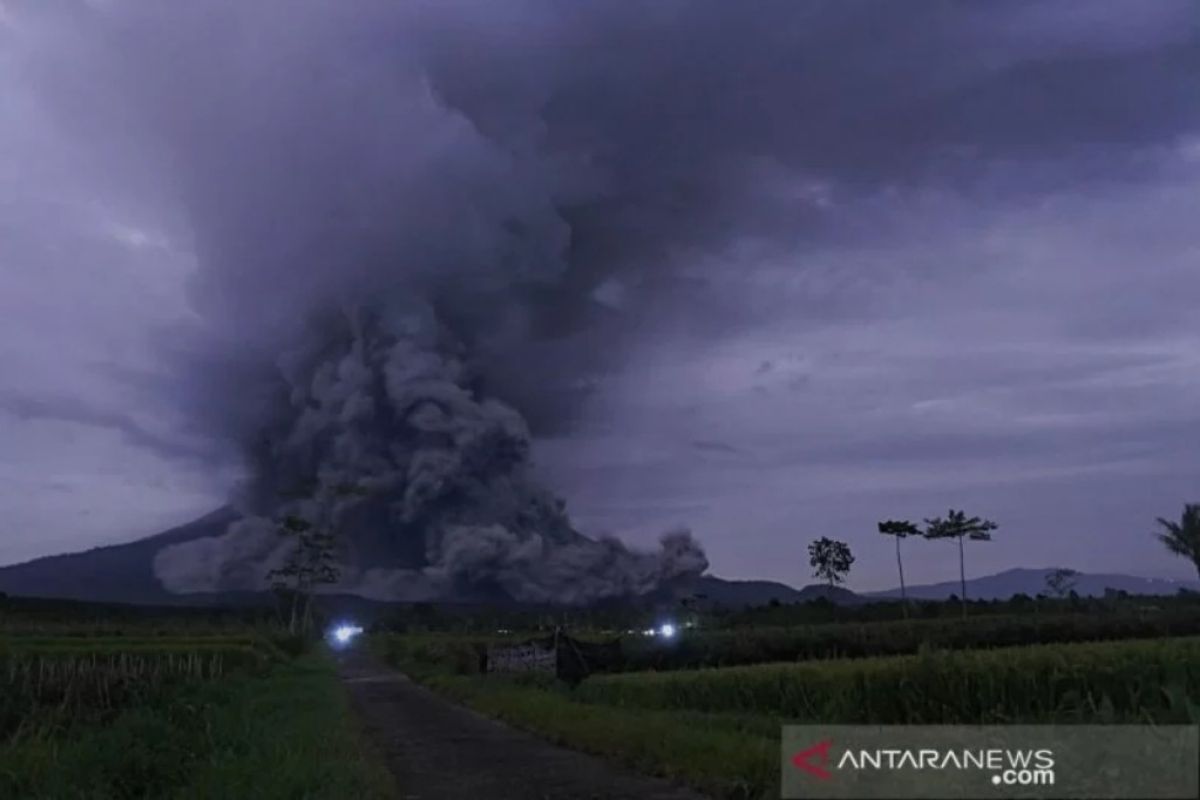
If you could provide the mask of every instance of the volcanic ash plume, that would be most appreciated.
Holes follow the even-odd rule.
[[[273,520],[290,513],[327,525],[339,535],[342,579],[337,589],[382,599],[509,598],[520,601],[583,603],[602,598],[645,593],[671,579],[700,574],[708,565],[702,550],[685,531],[665,535],[658,553],[637,553],[613,539],[592,540],[573,531],[561,501],[529,478],[530,434],[516,410],[473,389],[471,374],[444,333],[425,331],[417,318],[355,313],[326,328],[311,351],[290,353],[279,365],[282,385],[271,419],[252,455],[254,475],[241,500],[248,514],[222,536],[168,547],[159,553],[154,568],[166,587],[175,592],[261,589],[292,543],[277,533]]]

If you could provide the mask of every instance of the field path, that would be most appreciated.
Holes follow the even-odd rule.
[[[408,800],[696,800],[704,800],[700,796],[662,780],[634,775],[592,756],[559,747],[442,699],[356,647],[338,655],[339,673],[367,733],[396,778],[401,798]]]

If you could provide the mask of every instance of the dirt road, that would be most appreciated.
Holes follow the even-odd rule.
[[[559,747],[445,701],[359,650],[353,649],[339,656],[339,672],[350,694],[352,706],[397,780],[401,797],[407,800],[691,800],[704,800],[698,795],[663,781],[631,774],[591,756]]]

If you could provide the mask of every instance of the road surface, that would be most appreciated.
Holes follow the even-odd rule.
[[[559,747],[446,701],[378,661],[361,648],[352,648],[338,655],[339,672],[366,733],[396,778],[401,798],[408,800],[704,800],[699,795],[662,780],[632,774],[592,756]]]

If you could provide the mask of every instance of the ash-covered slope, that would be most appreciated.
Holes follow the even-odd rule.
[[[0,591],[19,596],[63,598],[99,602],[118,602],[144,604],[161,604],[186,602],[188,597],[169,593],[153,572],[154,556],[165,547],[222,535],[238,516],[231,508],[223,508],[191,522],[152,536],[124,544],[97,548],[82,552],[52,556],[0,568]]]
[[[252,584],[196,586],[196,592],[178,592],[164,584],[156,572],[155,562],[164,551],[175,555],[200,552],[228,546],[223,540],[247,524],[233,508],[225,507],[186,524],[132,542],[42,558],[0,568],[0,592],[20,596],[150,605],[190,605],[235,604],[261,601],[263,587]],[[512,605],[523,602],[506,589],[501,581],[482,578],[476,581],[461,580],[449,591],[433,595],[394,596],[395,592],[371,594],[343,584],[330,590],[345,596],[356,596],[383,602],[427,599],[458,604]],[[617,560],[641,558],[656,562],[654,557],[629,552],[619,543],[598,542],[568,529],[574,548],[618,553]],[[666,591],[668,585],[678,582],[690,584],[694,576],[686,573],[655,587]],[[588,599],[616,599],[638,596],[638,591],[628,591]],[[545,600],[548,605],[585,601],[557,598]],[[422,570],[409,567],[396,567],[397,571],[418,575]],[[704,581],[721,581],[705,576]]]
[[[664,583],[701,574],[708,565],[703,551],[685,530],[667,533],[656,552],[635,552],[612,538],[588,539],[572,528],[563,502],[530,476],[530,432],[518,411],[486,393],[459,354],[458,345],[436,318],[412,310],[383,305],[340,313],[324,321],[305,345],[283,358],[246,453],[251,476],[237,503],[244,516],[220,535],[170,544],[154,557],[154,570],[166,589],[180,594],[262,590],[295,546],[293,538],[280,536],[276,520],[295,515],[335,535],[340,581],[331,590],[387,601],[429,601],[500,597],[523,603],[584,604],[608,598],[645,595]]]

